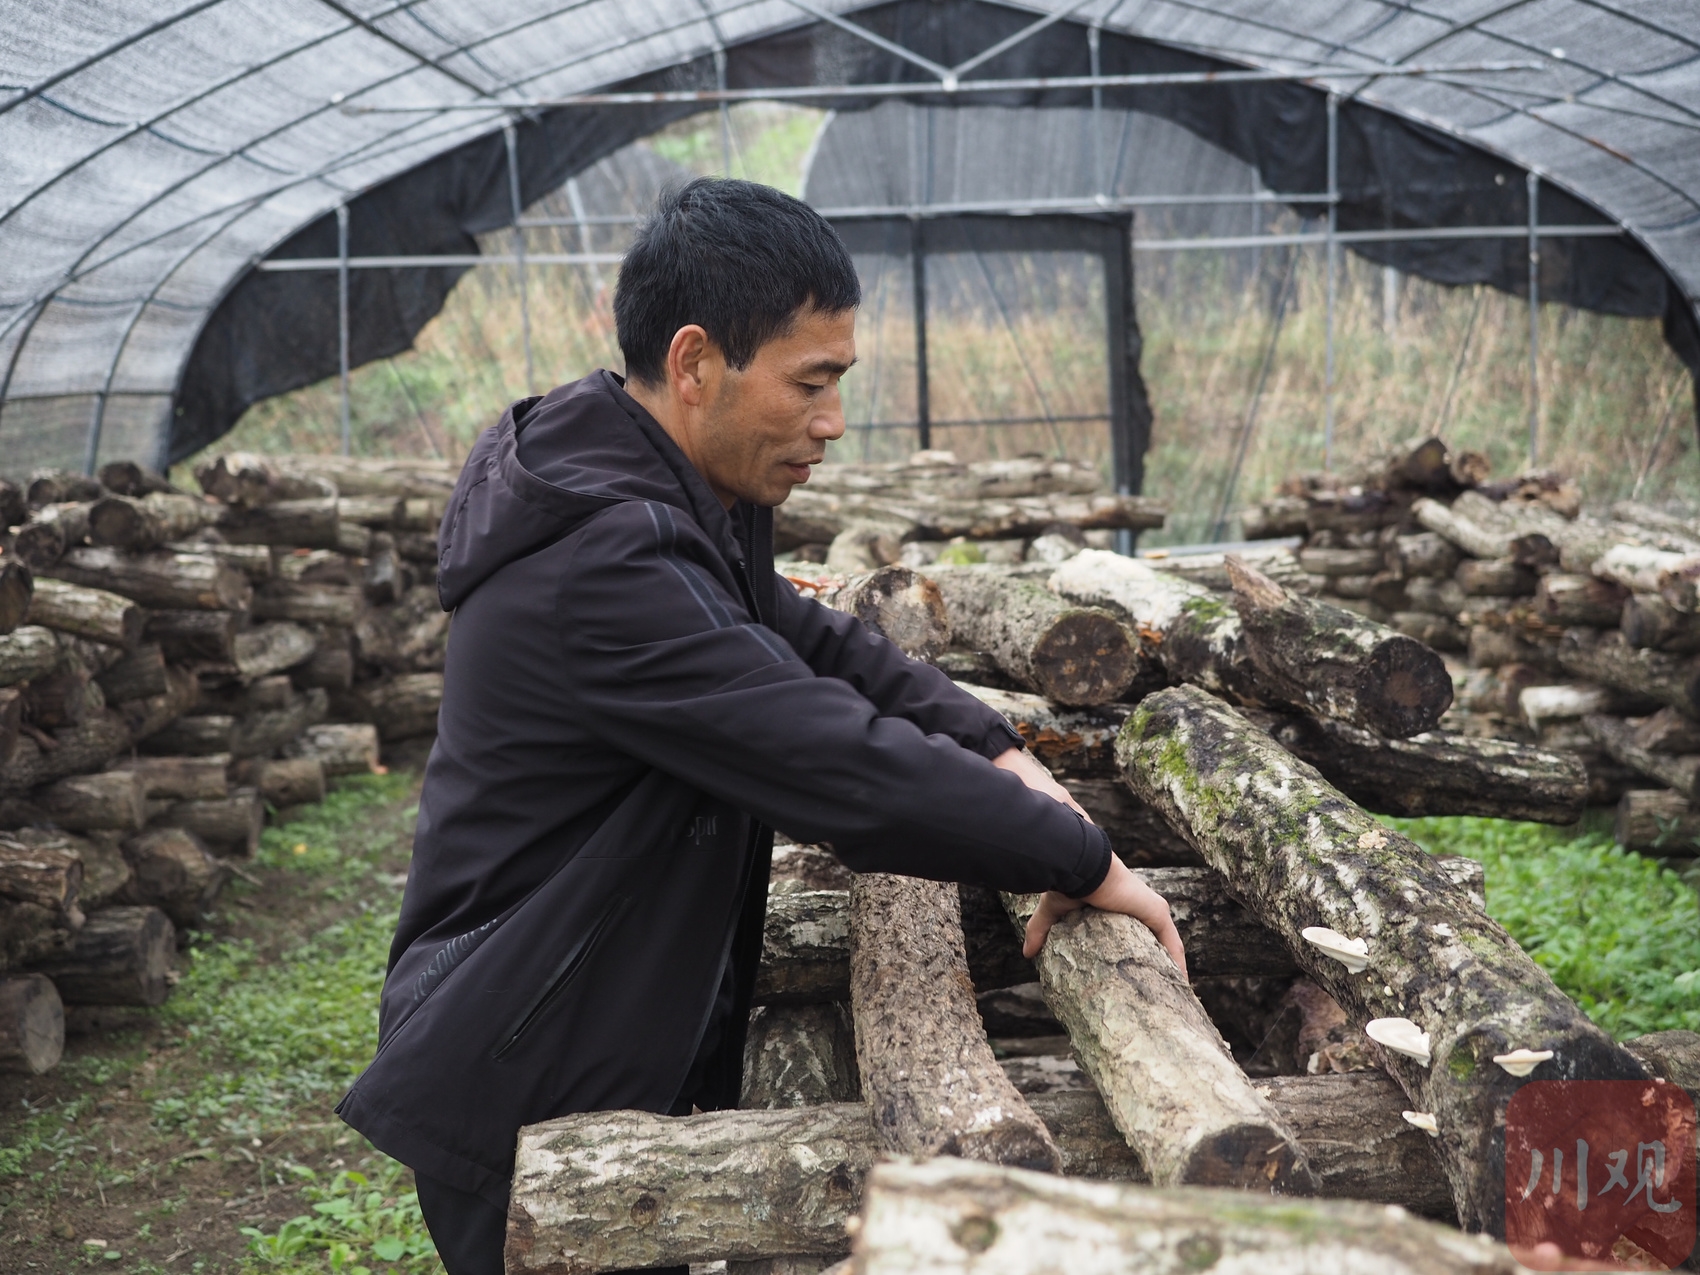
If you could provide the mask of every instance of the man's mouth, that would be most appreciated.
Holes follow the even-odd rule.
[[[811,474],[813,465],[821,463],[820,459],[798,462],[786,462],[785,467],[797,483],[806,482]]]

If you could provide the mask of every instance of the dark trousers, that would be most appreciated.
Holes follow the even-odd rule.
[[[504,1257],[506,1213],[477,1194],[464,1191],[416,1173],[418,1197],[427,1228],[448,1275],[504,1275]],[[688,1275],[688,1266],[653,1268],[645,1272],[616,1272],[611,1275]]]

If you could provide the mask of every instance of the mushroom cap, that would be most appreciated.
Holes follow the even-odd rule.
[[[1423,1131],[1432,1137],[1438,1138],[1439,1134],[1437,1119],[1433,1114],[1406,1110],[1401,1113],[1404,1120],[1413,1126]]]
[[[1347,966],[1348,970],[1354,973],[1360,972],[1368,966],[1368,944],[1365,938],[1347,938],[1331,928],[1319,926],[1305,927],[1301,932],[1302,937],[1325,954]]]
[[[1493,1056],[1493,1061],[1513,1077],[1526,1077],[1541,1063],[1551,1059],[1555,1055],[1552,1050],[1530,1050],[1523,1047],[1508,1053]]]
[[[1392,1051],[1415,1059],[1426,1066],[1432,1062],[1430,1035],[1410,1020],[1396,1017],[1371,1020],[1365,1027],[1365,1035]]]

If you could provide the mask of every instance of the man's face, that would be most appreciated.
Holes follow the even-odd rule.
[[[691,459],[722,502],[740,498],[755,505],[774,506],[785,501],[793,487],[808,480],[811,466],[824,460],[825,443],[840,438],[846,430],[838,381],[855,360],[854,309],[829,314],[810,308],[798,314],[788,332],[761,345],[747,367],[737,371],[726,364],[717,349],[708,361],[714,367],[704,378],[702,403],[692,429]]]

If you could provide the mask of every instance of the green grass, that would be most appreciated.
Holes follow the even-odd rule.
[[[1542,825],[1475,818],[1388,820],[1433,853],[1466,855],[1484,864],[1487,909],[1599,1026],[1621,1040],[1664,1029],[1700,1030],[1700,901],[1691,867],[1688,880],[1661,861],[1621,850],[1604,832],[1557,829]]]

